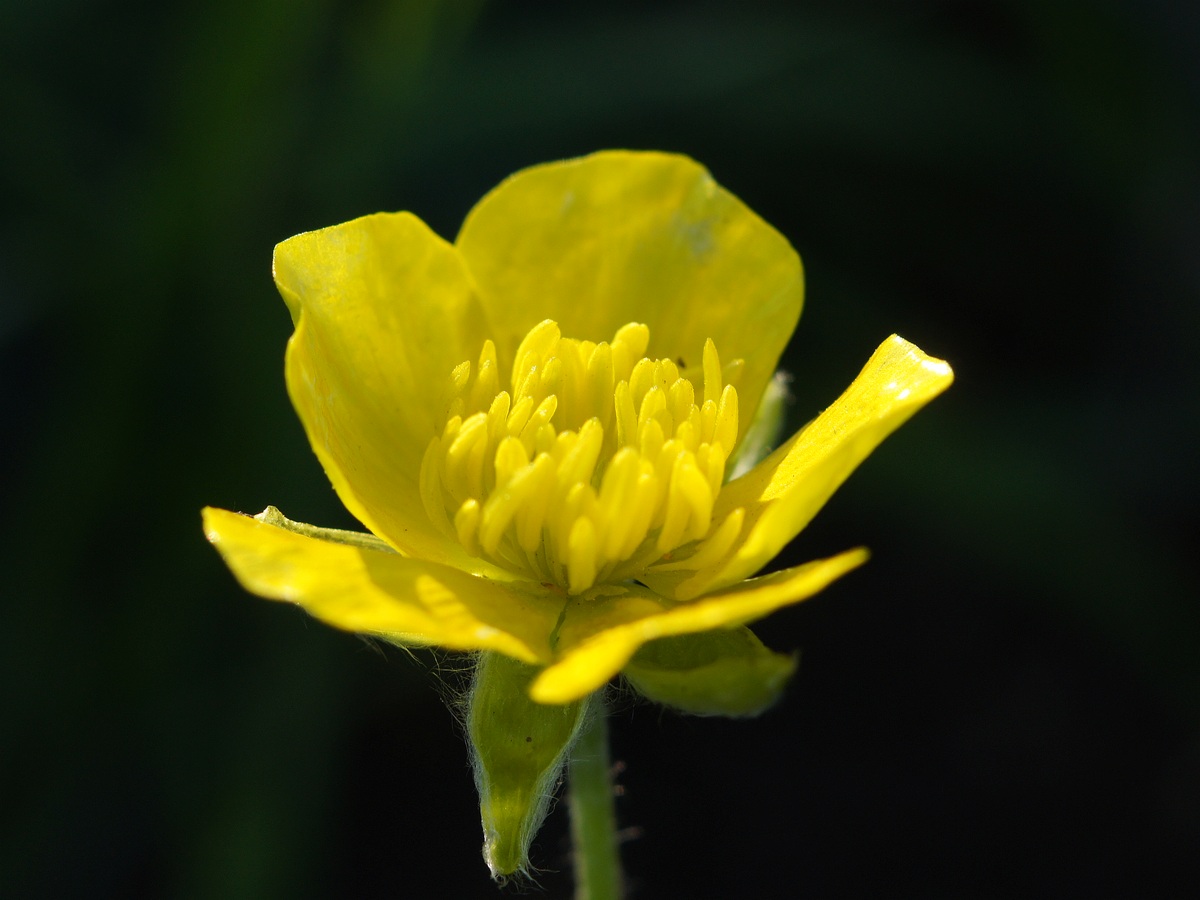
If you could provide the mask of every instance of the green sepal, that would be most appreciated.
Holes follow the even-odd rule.
[[[391,546],[374,535],[369,533],[321,527],[289,519],[275,506],[267,506],[263,511],[252,517],[258,521],[302,535],[340,544],[344,544],[364,549],[390,553],[396,552]],[[419,635],[375,632],[372,636],[404,649],[427,647],[431,645],[431,641]]]
[[[624,677],[640,693],[649,699],[685,713],[701,716],[751,717],[758,715],[776,702],[798,663],[797,655],[778,654],[766,648],[747,627],[662,638],[643,645],[623,670]]]
[[[392,553],[396,552],[390,545],[372,534],[316,526],[286,518],[279,509],[273,506],[268,506],[260,513],[253,516],[255,520],[299,534],[335,543],[344,544],[370,550]]]
[[[528,873],[528,848],[545,818],[569,752],[588,716],[589,698],[564,705],[540,705],[529,698],[527,690],[538,670],[498,653],[486,652],[479,655],[468,700],[467,725],[484,835],[483,855],[494,879],[501,880],[515,873]]]

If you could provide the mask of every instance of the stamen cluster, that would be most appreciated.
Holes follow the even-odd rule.
[[[486,340],[476,366],[465,360],[450,373],[446,425],[427,447],[421,470],[421,496],[430,518],[474,555],[577,595],[596,584],[635,578],[649,567],[672,568],[669,557],[682,546],[699,542],[678,565],[694,569],[724,554],[741,530],[743,514],[739,508],[714,527],[713,510],[738,433],[737,390],[725,380],[740,371],[740,359],[723,372],[713,340],[705,342],[700,366],[688,369],[679,361],[645,358],[650,332],[644,324],[628,323],[607,343],[562,338],[558,324],[547,319],[529,331],[516,352],[509,390],[502,390],[494,342]]]

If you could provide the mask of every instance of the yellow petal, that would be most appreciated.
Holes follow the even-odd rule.
[[[490,649],[528,663],[538,663],[550,658],[548,638],[562,609],[562,600],[534,586],[496,582],[467,574],[454,568],[353,544],[321,539],[251,517],[208,507],[203,513],[205,533],[243,586],[261,597],[295,603],[323,622],[350,631],[398,638],[406,642],[437,645],[458,650]]]
[[[673,559],[670,572],[649,570],[640,580],[658,592],[678,600],[693,597],[738,582],[762,568],[807,524],[855,468],[894,430],[951,384],[954,376],[947,362],[929,357],[914,345],[894,335],[881,344],[857,378],[834,404],[747,474],[722,487],[712,517],[717,522],[737,508],[746,510],[742,533],[724,558],[696,572],[686,570],[686,557]]]
[[[629,322],[646,323],[652,336],[648,354],[699,366],[706,339],[717,341],[722,360],[745,359],[746,368],[737,385],[744,421],[748,422],[801,313],[803,281],[800,259],[784,238],[714,180],[704,168],[685,156],[648,152],[608,151],[569,161],[532,167],[510,177],[480,201],[465,221],[456,243],[480,290],[502,363],[509,364],[519,340],[538,322],[549,317],[558,322],[564,335],[598,342],[610,340],[615,330]]]
[[[419,494],[420,461],[430,440],[445,421],[442,391],[455,365],[477,356],[486,332],[476,298],[455,250],[410,213],[372,215],[337,226],[296,236],[275,247],[274,280],[298,324],[287,348],[286,373],[289,392],[314,450],[345,506],[372,531],[408,554],[482,572],[489,571],[434,526],[425,512]]]
[[[553,704],[569,703],[602,686],[624,666],[642,644],[663,637],[740,626],[814,595],[836,579],[865,562],[868,553],[862,549],[858,549],[745,582],[729,590],[686,603],[674,603],[636,585],[596,589],[596,594],[573,598],[564,617],[556,649],[557,659],[537,677],[529,694],[537,702]]]

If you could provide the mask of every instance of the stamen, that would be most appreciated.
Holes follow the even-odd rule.
[[[572,594],[584,593],[597,583],[636,578],[650,567],[657,571],[693,570],[715,564],[730,550],[742,528],[744,512],[737,509],[714,524],[713,510],[738,433],[737,392],[730,382],[742,369],[738,359],[723,369],[714,342],[706,341],[698,368],[680,370],[682,362],[645,357],[651,334],[646,326],[635,322],[620,328],[610,343],[564,339],[557,324],[547,319],[533,328],[518,345],[507,391],[503,389],[494,343],[485,341],[476,364],[464,360],[449,373],[445,427],[429,443],[419,476],[422,501],[432,521],[471,553],[535,580],[557,584]]]

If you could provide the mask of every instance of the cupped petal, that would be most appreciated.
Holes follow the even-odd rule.
[[[623,668],[622,675],[642,696],[683,713],[702,716],[753,717],[775,704],[797,665],[797,656],[771,652],[746,626],[661,638],[643,645]]]
[[[440,646],[455,650],[493,650],[530,664],[551,659],[549,637],[562,610],[562,600],[536,585],[505,583],[470,575],[452,567],[337,540],[325,540],[249,516],[208,507],[203,512],[204,531],[244,588],[262,597],[294,603],[329,625],[353,632],[377,635],[404,643]]]
[[[736,509],[743,508],[745,516],[739,536],[722,558],[697,570],[689,570],[682,554],[671,561],[669,570],[649,570],[639,579],[656,591],[675,599],[685,600],[736,583],[760,570],[804,528],[847,477],[886,437],[951,384],[954,375],[948,363],[928,356],[915,346],[894,334],[880,345],[858,376],[836,402],[750,472],[722,487],[714,508],[713,521],[720,521]]]
[[[569,338],[610,341],[616,329],[630,322],[645,322],[650,332],[649,355],[697,364],[707,338],[715,341],[722,360],[745,359],[745,369],[737,385],[744,421],[748,422],[800,315],[803,297],[803,275],[799,257],[787,240],[714,180],[704,167],[684,156],[653,152],[607,151],[577,159],[537,166],[514,174],[483,198],[469,214],[456,241],[485,305],[502,365],[510,364],[519,340],[542,319],[553,318]]]
[[[445,390],[455,365],[477,357],[486,335],[478,302],[457,252],[411,213],[374,215],[291,238],[276,247],[273,266],[276,283],[297,325],[286,356],[286,378],[290,396],[315,452],[346,508],[372,531],[407,554],[449,563],[475,572],[490,573],[485,564],[469,557],[431,523],[420,500],[419,479],[422,457],[430,441],[445,423]]]
[[[830,583],[865,562],[868,553],[862,548],[744,582],[728,590],[685,603],[676,603],[635,584],[607,587],[572,599],[559,630],[555,661],[541,672],[530,688],[530,696],[539,703],[566,704],[597,689],[623,668],[640,646],[658,638],[724,628],[734,628],[761,618],[779,608],[802,601],[824,589]]]

